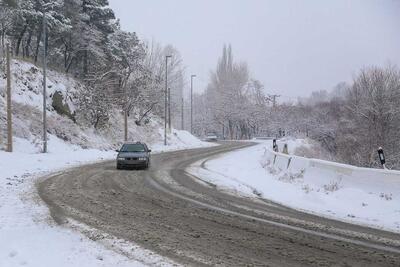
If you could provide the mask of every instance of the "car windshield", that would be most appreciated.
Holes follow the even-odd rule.
[[[127,144],[123,145],[123,146],[120,151],[123,152],[145,152],[145,148],[144,145],[140,144]]]

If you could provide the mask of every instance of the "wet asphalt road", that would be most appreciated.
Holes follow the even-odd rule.
[[[49,207],[53,218],[60,224],[64,223],[66,218],[72,218],[100,230],[126,240],[130,240],[184,265],[257,266],[400,266],[400,235],[353,225],[322,218],[297,211],[263,199],[245,198],[222,192],[214,185],[206,183],[186,173],[185,168],[195,162],[226,152],[252,145],[248,143],[227,142],[218,147],[204,148],[153,155],[151,168],[147,171],[116,170],[114,161],[84,166],[50,176],[38,185],[39,194]]]

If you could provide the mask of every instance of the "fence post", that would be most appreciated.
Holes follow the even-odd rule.
[[[288,159],[287,170],[289,168],[292,158],[291,157]]]
[[[385,161],[385,157],[384,152],[381,146],[380,148],[379,146],[378,150],[378,154],[380,161],[380,162],[385,170],[386,168],[387,170],[385,163],[386,163]]]

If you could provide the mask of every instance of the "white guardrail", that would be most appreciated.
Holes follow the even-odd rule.
[[[264,159],[269,166],[273,167],[277,171],[292,174],[302,174],[303,180],[311,180],[308,182],[322,186],[336,182],[340,183],[340,186],[356,188],[366,191],[372,191],[387,192],[389,191],[393,193],[398,192],[400,193],[400,171],[386,170],[382,169],[363,168],[350,165],[315,159],[311,159],[302,157],[278,153],[266,148]]]

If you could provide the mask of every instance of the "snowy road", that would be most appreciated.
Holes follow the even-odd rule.
[[[395,234],[322,218],[304,213],[261,199],[239,197],[220,191],[212,184],[206,183],[189,174],[185,170],[188,166],[203,159],[250,145],[245,143],[225,143],[221,146],[158,154],[153,157],[153,165],[149,171],[116,171],[114,162],[90,165],[63,172],[49,178],[38,185],[40,195],[50,207],[53,216],[58,223],[65,223],[69,217],[122,239],[134,241],[144,247],[184,265],[213,265],[236,266],[250,265],[281,266],[400,266],[400,236]]]

